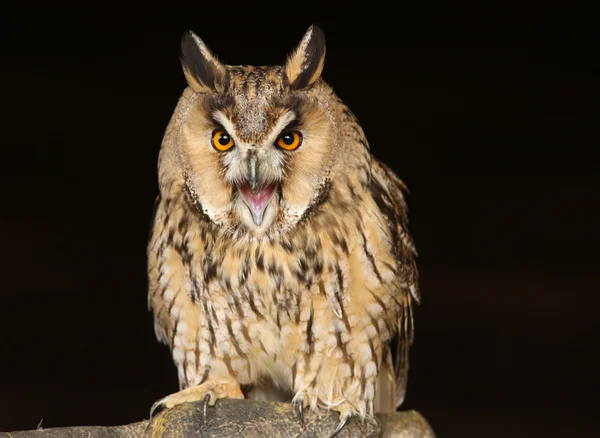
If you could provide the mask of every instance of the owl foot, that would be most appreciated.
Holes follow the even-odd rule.
[[[207,406],[214,406],[217,400],[221,398],[234,398],[243,399],[244,396],[238,383],[232,380],[223,379],[217,381],[213,380],[209,380],[199,385],[185,389],[173,394],[167,396],[154,403],[150,411],[150,421],[157,410],[170,409],[183,403],[203,400],[204,404],[203,415],[206,422]]]

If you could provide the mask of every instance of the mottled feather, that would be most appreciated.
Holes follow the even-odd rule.
[[[395,410],[404,399],[408,374],[408,352],[413,340],[413,303],[420,301],[415,247],[408,230],[408,214],[404,194],[406,187],[390,168],[373,158],[361,126],[351,111],[320,77],[324,64],[325,46],[322,30],[312,27],[283,66],[230,66],[220,63],[197,36],[189,32],[184,38],[182,63],[189,87],[185,90],[166,129],[159,157],[158,176],[160,190],[148,248],[149,306],[153,313],[157,338],[168,345],[178,370],[181,391],[166,398],[168,406],[203,397],[209,390],[218,397],[251,397],[292,401],[314,410],[333,409],[341,414],[367,416]],[[277,146],[283,135],[300,135],[295,151]],[[213,144],[225,132],[234,145],[223,152]]]

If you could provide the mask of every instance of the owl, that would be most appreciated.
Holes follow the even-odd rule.
[[[165,132],[158,159],[159,194],[148,248],[149,302],[157,338],[170,347],[179,378],[180,390],[159,400],[151,410],[169,408],[188,401],[203,400],[211,407],[220,398],[249,398],[292,402],[301,420],[306,411],[334,410],[340,414],[336,434],[353,415],[369,420],[377,412],[393,412],[403,402],[408,374],[408,354],[413,338],[413,305],[420,301],[415,247],[407,228],[406,187],[393,171],[371,154],[365,135],[356,117],[321,77],[325,56],[325,38],[321,27],[312,25],[282,66],[227,65],[219,61],[198,36],[188,30],[181,40],[181,61],[187,84]]]

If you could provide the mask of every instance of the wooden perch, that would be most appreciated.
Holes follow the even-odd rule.
[[[0,438],[136,438],[140,437],[151,438],[199,437],[204,438],[230,437],[261,438],[283,438],[287,437],[304,438],[329,437],[338,424],[338,413],[332,412],[321,415],[307,415],[303,427],[298,416],[290,404],[252,400],[221,399],[214,407],[208,407],[206,422],[203,417],[203,402],[187,403],[159,413],[151,422],[146,421],[113,427],[81,426],[0,433]],[[335,438],[366,437],[405,438],[435,438],[433,431],[425,419],[417,411],[405,411],[392,414],[378,415],[378,422],[362,422],[357,418],[352,418]]]

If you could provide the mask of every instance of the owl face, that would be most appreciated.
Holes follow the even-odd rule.
[[[187,190],[208,217],[217,224],[241,227],[251,233],[264,233],[275,228],[282,229],[300,220],[318,200],[328,183],[333,154],[336,147],[336,119],[328,108],[327,99],[323,99],[323,89],[330,90],[320,78],[325,56],[324,36],[319,28],[311,27],[284,66],[261,67],[224,65],[217,60],[199,38],[191,32],[185,34],[182,43],[182,63],[185,75],[191,89],[181,125],[178,148],[179,154],[179,170]]]

